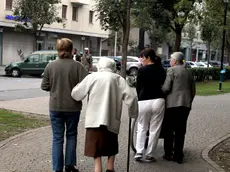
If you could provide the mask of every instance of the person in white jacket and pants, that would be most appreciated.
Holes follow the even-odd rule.
[[[127,84],[126,80],[116,73],[116,65],[114,61],[110,59],[106,58],[100,58],[98,65],[98,72],[89,75],[79,84],[72,90],[72,97],[78,101],[83,100],[87,95],[87,101],[88,101],[85,119],[86,136],[85,147],[85,156],[94,157],[95,163],[94,172],[102,172],[102,163],[101,156],[108,156],[107,172],[114,172],[114,166],[115,156],[118,152],[118,136],[120,127],[123,101],[128,107],[129,113],[129,117],[137,118],[138,114],[138,102],[137,97],[134,90]]]

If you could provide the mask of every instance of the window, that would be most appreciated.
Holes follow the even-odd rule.
[[[72,20],[74,21],[78,21],[78,7],[73,7],[72,12]]]
[[[37,54],[33,54],[35,55],[30,55],[28,59],[29,64],[30,63],[34,63],[39,62],[40,58],[41,57]]]
[[[53,54],[42,54],[41,58],[41,62],[44,63],[46,63],[50,61],[51,59],[51,61],[55,60],[55,59]]]
[[[12,7],[13,2],[12,1],[14,0],[6,0],[6,9],[10,9],[11,11]]]
[[[127,62],[140,62],[136,60],[131,58],[127,58]]]
[[[92,25],[93,21],[94,11],[90,11],[89,14],[89,23],[91,23]]]
[[[62,18],[65,19],[66,19],[67,9],[67,5],[62,5]]]

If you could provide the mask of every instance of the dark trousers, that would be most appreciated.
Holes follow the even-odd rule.
[[[174,155],[174,159],[175,158],[178,159],[182,159],[184,155],[183,152],[185,137],[187,124],[187,120],[190,112],[190,108],[184,107],[177,107],[173,108],[170,108],[166,109],[164,122],[164,147],[165,155],[170,156]]]

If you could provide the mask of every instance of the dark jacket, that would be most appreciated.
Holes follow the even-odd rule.
[[[82,102],[78,102],[74,100],[71,96],[72,89],[80,82],[84,79],[87,74],[87,72],[81,63],[77,62],[72,59],[58,59],[48,64],[46,68],[45,69],[43,78],[41,86],[42,90],[49,91],[50,91],[50,96],[49,109],[52,111],[73,112],[80,111],[82,108]]]
[[[162,90],[162,86],[164,83],[166,77],[166,73],[162,66],[158,64],[152,64],[143,67],[139,69],[139,72],[137,78],[137,86],[136,86],[138,98],[139,101],[149,100],[161,98],[164,98],[164,95]]]

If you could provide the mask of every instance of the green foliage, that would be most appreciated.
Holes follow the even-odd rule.
[[[196,37],[196,32],[197,32],[194,24],[192,23],[190,23],[186,25],[184,29],[184,33],[187,33],[188,35],[189,40],[192,42],[193,42],[193,41]]]
[[[170,31],[168,29],[156,24],[156,20],[150,14],[148,11],[149,11],[149,6],[142,6],[144,7],[137,6],[140,4],[135,4],[134,3],[132,12],[133,26],[136,27],[141,28],[145,30],[148,34],[151,42],[152,47],[161,45],[167,38],[168,35]]]
[[[20,22],[16,25],[16,29],[23,30],[28,30],[33,31],[31,32],[35,34],[37,31],[41,31],[45,24],[49,25],[55,22],[62,22],[62,20],[58,15],[58,9],[57,5],[62,1],[58,0],[16,0],[15,3],[13,14],[17,17],[17,21]]]
[[[175,32],[176,37],[175,44],[175,50],[179,50],[180,49],[181,37],[181,33],[183,28],[189,20],[190,21],[197,21],[197,11],[196,13],[197,8],[196,4],[200,3],[200,0],[176,0],[172,1],[166,0],[136,0],[135,6],[141,11],[145,8],[151,18],[155,20],[155,25],[159,27],[160,26],[165,29],[170,29],[174,32]]]
[[[216,2],[216,0],[215,1],[211,0],[206,0],[206,3],[204,3],[203,11],[201,16],[200,23],[200,27],[202,40],[203,40],[209,45],[215,44],[214,41],[218,40],[218,44],[219,43],[218,36],[221,35],[220,31],[222,30],[221,28],[223,24],[221,19],[222,17],[220,18],[221,11],[213,6],[214,4],[220,6],[219,4],[215,4]]]
[[[102,29],[106,30],[111,29],[109,30],[117,31],[125,25],[125,18],[126,10],[124,0],[95,0],[96,4],[95,7],[95,11],[97,11],[98,12],[97,17],[102,23]]]
[[[215,67],[211,68],[193,68],[188,70],[191,70],[196,81],[201,82],[201,81],[210,80],[219,80],[220,78],[220,68],[216,68]],[[228,67],[226,68],[224,69],[226,69],[225,78],[227,80],[229,80],[230,78],[230,68]]]

